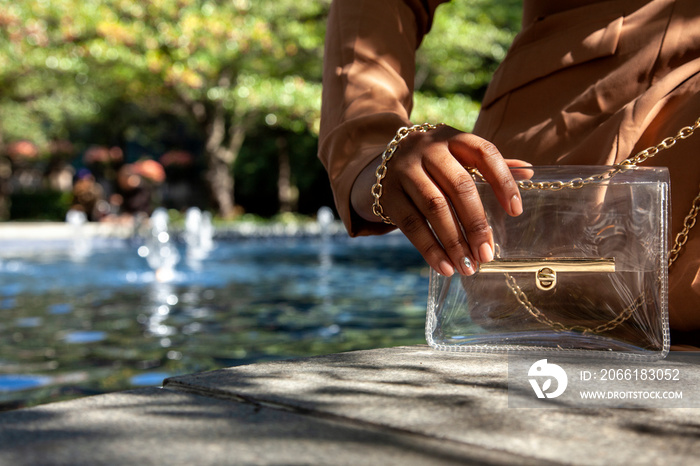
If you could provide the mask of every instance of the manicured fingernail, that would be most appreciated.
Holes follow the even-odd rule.
[[[447,277],[451,277],[454,273],[454,269],[451,264],[447,261],[443,261],[439,263],[438,271],[439,273]]]
[[[479,254],[480,262],[483,263],[489,262],[493,260],[493,251],[489,243],[485,241],[479,248]]]
[[[522,201],[518,195],[514,195],[511,199],[510,203],[511,215],[515,216],[519,216],[523,211]]]
[[[464,270],[464,275],[469,276],[473,275],[475,272],[473,265],[471,261],[468,257],[463,258]]]

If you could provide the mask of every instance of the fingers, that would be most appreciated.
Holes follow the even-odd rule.
[[[424,171],[416,169],[413,173],[408,173],[404,187],[406,194],[411,200],[411,207],[395,220],[397,225],[412,242],[430,264],[435,263],[441,264],[437,270],[444,275],[451,276],[453,271],[447,270],[443,262],[448,261],[455,270],[464,275],[472,275],[475,271],[478,260],[470,246],[468,239],[463,234],[450,202],[436,184]]]
[[[479,264],[493,260],[495,247],[492,233],[473,178],[465,167],[476,167],[491,185],[500,204],[509,215],[516,216],[522,214],[522,203],[519,191],[509,167],[528,167],[528,163],[517,160],[505,160],[493,145],[477,136],[461,132],[451,127],[442,127],[428,133],[408,137],[396,152],[395,159],[384,181],[383,208],[423,256],[431,267],[443,275],[450,276],[456,271],[465,275],[472,275]]]
[[[487,220],[476,186],[472,177],[464,167],[446,151],[441,157],[436,156],[425,160],[425,168],[437,185],[441,187],[444,193],[444,201],[449,207],[450,215],[437,215],[427,216],[441,240],[440,232],[446,231],[448,241],[456,241],[455,235],[459,236],[460,244],[480,263],[490,262],[493,258],[494,245],[492,232]]]
[[[522,213],[522,202],[517,185],[504,158],[493,144],[475,135],[467,133],[461,133],[449,140],[448,146],[451,153],[464,166],[476,167],[493,188],[495,194],[499,202],[508,214],[515,217]]]
[[[518,180],[527,180],[531,179],[534,175],[534,171],[526,169],[529,167],[532,167],[532,164],[521,160],[515,159],[505,159],[506,164],[512,169],[516,168],[519,170],[511,170],[511,174]]]
[[[509,167],[513,168],[532,167],[532,164],[528,162],[522,160],[516,159],[504,159],[504,160]]]
[[[475,264],[472,258],[465,261],[465,254],[460,252],[462,248],[454,243],[448,248],[449,254],[437,238],[430,224],[422,212],[416,207],[411,204],[406,204],[403,209],[395,214],[397,218],[396,222],[399,227],[433,269],[445,276],[452,276],[456,271],[464,275],[472,275],[475,271]]]

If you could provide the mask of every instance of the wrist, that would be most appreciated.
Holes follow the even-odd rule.
[[[376,180],[376,170],[381,162],[381,155],[379,155],[362,170],[356,179],[351,190],[350,200],[353,211],[363,220],[374,223],[378,223],[382,220],[373,214],[372,207],[374,199],[371,194],[371,189]]]
[[[434,130],[445,124],[439,123],[435,125],[428,123],[423,124],[415,125],[408,127],[402,127],[398,129],[395,136],[388,144],[381,156],[381,162],[375,172],[375,182],[372,186],[370,192],[373,198],[372,213],[386,224],[395,225],[389,216],[385,214],[384,210],[381,203],[381,197],[383,193],[383,187],[382,183],[387,173],[389,162],[402,141],[413,133],[425,133],[429,131]]]

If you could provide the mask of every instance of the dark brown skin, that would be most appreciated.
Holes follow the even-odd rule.
[[[494,248],[492,234],[473,180],[466,167],[476,167],[492,186],[501,205],[510,216],[522,214],[522,202],[517,185],[510,173],[509,167],[530,166],[527,162],[504,158],[493,144],[475,135],[447,126],[441,126],[436,129],[423,133],[412,133],[403,140],[389,162],[386,176],[382,182],[383,194],[380,200],[383,210],[421,253],[430,266],[443,275],[450,276],[457,272],[468,276],[475,272],[475,264],[492,261]],[[381,161],[379,156],[375,163],[370,164],[360,175],[353,186],[351,197],[352,205],[357,214],[367,221],[378,222],[382,221],[372,211],[371,188],[376,181],[375,172]],[[471,266],[465,263],[465,258],[469,259]]]

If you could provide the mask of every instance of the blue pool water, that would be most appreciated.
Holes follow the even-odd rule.
[[[89,253],[77,253],[70,243],[38,247],[29,243],[0,248],[0,382],[0,409],[10,409],[21,406],[148,385],[158,385],[167,376],[263,361],[344,351],[424,342],[423,331],[429,272],[422,259],[402,235],[390,235],[381,237],[324,239],[316,237],[219,240],[205,258],[188,259],[185,247],[179,244],[181,259],[169,281],[162,281],[137,252],[139,245],[136,241],[106,240],[91,244]]]

